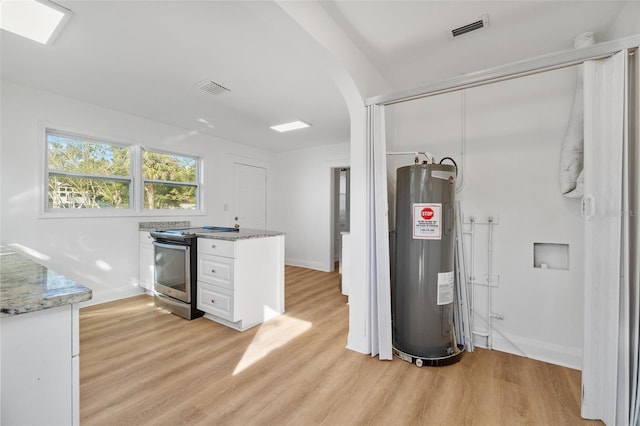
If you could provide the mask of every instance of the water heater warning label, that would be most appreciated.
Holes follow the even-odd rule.
[[[442,227],[442,205],[439,203],[418,203],[413,205],[413,239],[441,239],[442,235],[441,229]]]
[[[449,304],[453,302],[454,294],[454,275],[453,271],[449,272],[443,273],[438,273],[437,301],[437,305],[444,305]]]

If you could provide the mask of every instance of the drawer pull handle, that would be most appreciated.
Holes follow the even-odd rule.
[[[216,271],[217,270],[213,269],[212,268],[211,273],[215,273]]]
[[[212,245],[211,247],[215,249],[216,247],[216,245]]]
[[[211,303],[215,303],[215,299],[211,299]]]

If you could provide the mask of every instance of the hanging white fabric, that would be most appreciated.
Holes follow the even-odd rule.
[[[585,121],[584,136],[585,141],[583,214],[585,221],[585,244],[584,341],[582,379],[582,416],[586,418],[601,419],[609,426],[627,424],[621,416],[621,404],[625,404],[625,395],[620,394],[619,380],[629,380],[618,376],[624,368],[619,359],[619,348],[624,338],[621,328],[623,310],[620,310],[621,286],[622,201],[625,81],[626,50],[607,59],[584,62],[584,81]]]
[[[385,137],[384,110],[383,106],[372,105],[367,107],[367,130],[366,134],[367,152],[367,227],[369,252],[367,253],[368,277],[370,341],[371,352],[372,356],[379,355],[379,359],[392,360],[391,314],[390,283],[389,240],[387,186],[386,145]]]
[[[627,276],[624,300],[627,304],[629,325],[629,346],[623,349],[629,354],[630,386],[630,398],[629,416],[631,425],[640,425],[640,305],[640,156],[640,124],[638,118],[640,114],[640,56],[637,48],[633,55],[629,56],[628,73],[628,86],[626,152],[625,189],[626,199],[623,206],[625,220],[624,224],[626,231],[624,245],[624,270],[628,272]]]
[[[561,193],[566,197],[571,198],[580,198],[583,194],[583,167],[584,145],[584,124],[583,120],[584,110],[583,87],[583,65],[576,65],[576,89],[572,109],[564,140],[561,148],[560,169],[559,177]],[[579,35],[574,39],[574,48],[581,48],[594,45],[595,41],[594,34],[590,32]]]

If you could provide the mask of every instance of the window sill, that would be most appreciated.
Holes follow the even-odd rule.
[[[126,210],[90,210],[78,209],[71,211],[49,211],[43,212],[39,215],[39,219],[64,219],[87,218],[119,218],[130,217],[134,218],[153,217],[182,217],[205,216],[207,213],[201,210],[144,210],[140,211]]]

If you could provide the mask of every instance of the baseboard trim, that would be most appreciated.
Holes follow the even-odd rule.
[[[492,349],[525,357],[561,366],[578,370],[582,370],[582,351],[581,349],[512,335],[505,333],[499,334],[494,332],[492,338]],[[479,347],[487,347],[477,341]]]
[[[285,263],[286,265],[300,267],[317,270],[325,272],[332,272],[331,266],[325,263],[321,262],[310,261],[302,259],[286,258]]]
[[[91,300],[81,303],[80,308],[96,305],[135,296],[146,293],[143,288],[136,286],[129,286],[101,291],[93,291],[93,296]]]

